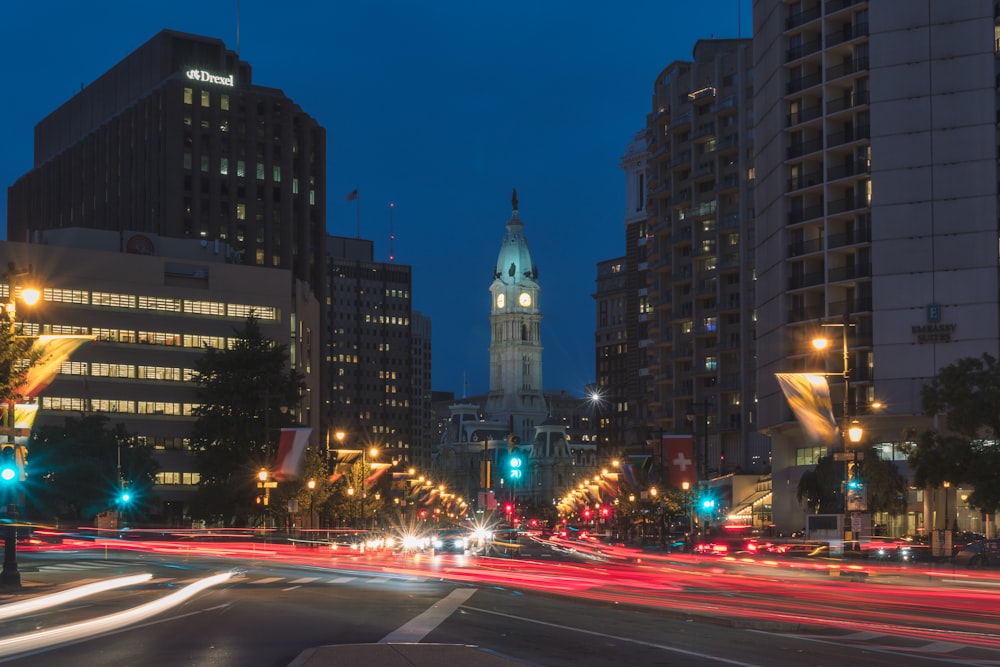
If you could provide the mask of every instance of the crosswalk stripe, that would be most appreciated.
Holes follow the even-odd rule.
[[[291,584],[303,584],[310,583],[319,579],[318,577],[307,577],[303,578],[297,579],[290,581]]]
[[[254,584],[267,584],[282,581],[286,578],[283,577],[271,577],[267,578],[257,579],[252,581],[248,581],[247,583]]]
[[[346,583],[352,581],[355,577],[339,577],[329,581],[329,583],[334,584]]]

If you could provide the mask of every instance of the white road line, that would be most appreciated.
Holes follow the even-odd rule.
[[[354,577],[339,577],[329,581],[329,583],[334,584],[348,583],[354,580]]]
[[[383,637],[379,643],[410,643],[419,642],[452,614],[460,606],[477,591],[472,588],[455,589],[447,596],[433,605],[428,609],[396,630]]]
[[[246,583],[257,585],[264,584],[268,584],[284,580],[284,577],[269,577],[267,578],[255,579]]]
[[[320,577],[306,577],[300,578],[292,581],[289,583],[296,584],[304,584],[313,582],[318,580]]]
[[[716,655],[688,650],[638,639],[613,635],[605,633],[528,618],[485,609],[464,606],[464,609],[545,626],[618,641],[636,644],[688,656],[704,659],[714,662],[741,667],[764,667],[761,665],[729,659]]]

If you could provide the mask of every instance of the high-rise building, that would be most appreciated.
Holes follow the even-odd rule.
[[[413,423],[411,441],[410,465],[419,470],[426,471],[430,469],[432,450],[440,435],[437,426],[437,420],[432,408],[433,399],[432,384],[432,320],[417,311],[413,311],[411,322],[413,357],[411,382],[412,402],[411,414]]]
[[[328,414],[331,431],[345,433],[343,442],[328,441],[329,448],[366,449],[377,446],[380,460],[407,463],[412,459],[415,403],[424,401],[429,392],[426,385],[414,385],[414,344],[412,326],[411,266],[374,261],[372,240],[332,236],[327,241],[329,273],[327,314],[327,376],[330,380]],[[423,379],[429,383],[429,374]]]
[[[775,378],[775,372],[828,372],[836,418],[842,427],[857,419],[881,455],[899,460],[906,432],[930,425],[920,406],[920,389],[943,367],[961,358],[1000,353],[997,245],[997,53],[995,2],[934,0],[758,0],[754,4],[755,139],[756,205],[758,426],[772,437],[774,475],[774,519],[780,530],[795,530],[804,526],[804,509],[794,496],[799,477],[820,457],[845,443],[824,443],[808,438],[794,418]],[[925,496],[923,509],[912,507],[899,531],[915,533],[932,513]],[[837,342],[830,357],[817,356],[810,342],[823,334]],[[871,410],[876,400],[885,407],[878,415]]]
[[[645,381],[629,392],[632,437],[641,447],[647,440],[657,444],[659,435],[693,433],[700,475],[702,479],[740,471],[763,471],[768,463],[768,443],[756,432],[753,297],[754,293],[752,167],[753,154],[751,57],[749,40],[701,40],[695,44],[692,61],[676,61],[665,68],[654,82],[653,108],[647,119],[644,152],[632,148],[623,162],[630,179],[626,230],[628,269],[638,277],[627,291],[634,292],[635,316],[628,343],[640,350],[638,373]],[[645,162],[645,170],[628,166]]]
[[[594,429],[596,433],[599,457],[603,460],[610,460],[624,451],[627,438],[629,395],[627,391],[630,377],[627,360],[631,350],[626,333],[626,256],[598,262],[596,288],[594,296],[596,307],[596,328],[595,332],[596,352],[595,366],[596,372],[596,384],[588,388],[587,398],[591,403]]]
[[[224,243],[236,251],[238,263],[288,269],[316,292],[324,283],[325,202],[326,168],[325,129],[278,89],[253,84],[251,66],[217,39],[167,31],[160,32],[36,125],[34,167],[8,189],[8,239],[28,242],[41,230],[77,227]]]

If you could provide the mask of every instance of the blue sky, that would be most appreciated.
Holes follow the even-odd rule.
[[[240,54],[253,68],[254,84],[281,89],[326,128],[328,143],[328,233],[349,236],[357,235],[356,204],[345,199],[356,186],[360,191],[360,236],[375,240],[376,260],[389,261],[390,202],[394,202],[395,261],[413,266],[413,307],[433,320],[433,388],[472,395],[488,390],[489,284],[510,209],[511,188],[518,188],[520,214],[540,274],[545,387],[582,395],[583,387],[594,380],[594,293],[597,262],[624,254],[624,176],[618,161],[650,109],[654,78],[672,61],[689,59],[697,39],[750,37],[750,0],[669,0],[614,3],[585,0],[423,0],[337,2],[332,0],[140,0],[45,1],[3,0],[0,4],[0,59],[4,64],[5,102],[0,108],[0,126],[8,131],[0,157],[0,232],[6,237],[6,188],[32,166],[33,125],[160,30],[166,28],[220,38],[235,51],[239,5]]]

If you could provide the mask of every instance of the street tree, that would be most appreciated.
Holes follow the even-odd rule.
[[[969,505],[990,514],[1000,511],[1000,491],[994,481],[1000,477],[1000,412],[1000,362],[988,353],[978,357],[966,357],[940,369],[935,377],[921,391],[922,408],[926,415],[935,418],[935,428],[921,433],[909,457],[909,462],[914,471],[914,482],[921,487],[940,487],[946,482],[953,484],[965,483],[975,487],[968,499]],[[943,428],[938,427],[943,416]]]
[[[841,481],[843,477],[843,465],[834,461],[832,456],[822,456],[818,460],[814,468],[801,476],[796,491],[796,497],[801,502],[805,502],[808,508],[815,514],[830,514],[840,512],[842,504]]]
[[[292,425],[294,416],[288,408],[297,404],[304,385],[301,375],[289,365],[288,346],[263,337],[258,318],[252,313],[241,328],[235,329],[236,342],[228,349],[207,348],[196,364],[194,378],[197,385],[198,406],[193,410],[197,420],[193,428],[192,443],[200,476],[199,490],[192,504],[192,515],[196,518],[232,526],[247,526],[251,515],[256,513],[257,473],[261,468],[269,470],[274,461],[280,428]]]
[[[116,508],[126,513],[133,523],[145,518],[150,509],[157,506],[152,493],[157,467],[151,447],[142,443],[121,424],[109,427],[109,417],[99,414],[82,414],[78,417],[67,417],[62,425],[42,426],[35,431],[30,442],[30,473],[25,482],[25,495],[28,511],[51,520],[91,522],[98,513]],[[120,503],[119,496],[127,488],[131,499],[126,508]]]

